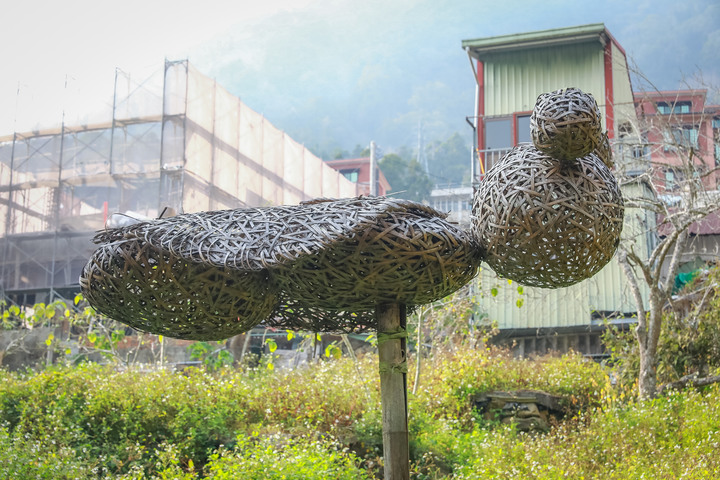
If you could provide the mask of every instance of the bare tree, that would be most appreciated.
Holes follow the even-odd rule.
[[[635,332],[640,354],[640,369],[638,381],[638,392],[641,398],[653,398],[657,392],[657,355],[664,308],[672,299],[674,282],[688,245],[691,233],[701,222],[720,208],[717,186],[716,136],[712,120],[719,113],[703,104],[708,90],[695,90],[693,99],[703,97],[702,109],[676,91],[674,100],[669,92],[647,89],[646,94],[636,95],[637,121],[635,125],[620,125],[620,135],[629,134],[624,138],[619,138],[616,147],[624,158],[620,162],[619,176],[624,184],[633,182],[644,185],[649,194],[639,198],[631,198],[625,203],[629,210],[653,218],[657,225],[648,254],[642,254],[637,238],[624,240],[620,246],[618,259],[627,278],[636,303],[638,321]]]

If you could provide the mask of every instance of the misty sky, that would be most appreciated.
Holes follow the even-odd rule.
[[[502,1],[384,0],[295,0],[235,1],[133,0],[111,3],[83,0],[33,2],[29,0],[8,6],[0,36],[0,53],[3,60],[0,91],[0,136],[12,130],[12,117],[17,109],[31,108],[16,104],[18,84],[41,115],[58,116],[66,78],[78,85],[88,104],[105,101],[112,93],[115,66],[134,73],[161,67],[164,58],[186,59],[297,140],[313,148],[351,148],[374,140],[386,150],[416,144],[420,124],[427,141],[444,140],[456,131],[470,137],[464,117],[473,113],[474,85],[468,59],[460,44],[465,39],[603,22],[641,70],[659,89],[674,89],[702,83],[695,78],[699,72],[711,89],[720,86],[720,2],[714,0],[597,1],[547,0],[543,2]]]

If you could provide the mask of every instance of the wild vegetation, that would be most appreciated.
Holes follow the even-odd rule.
[[[78,355],[58,355],[53,364],[17,372],[0,370],[0,478],[47,479],[119,478],[124,479],[382,479],[382,434],[376,354],[339,355],[344,343],[327,348],[323,357],[295,369],[271,369],[272,355],[264,355],[259,362],[232,365],[228,358],[179,371],[112,360],[112,327],[108,337],[94,339],[107,351],[106,364],[86,361]],[[637,344],[619,332],[607,335],[613,361],[602,365],[574,353],[526,359],[515,358],[510,351],[489,347],[486,341],[491,332],[480,323],[473,298],[456,297],[418,311],[410,320],[412,356],[408,376],[412,479],[559,478],[718,478],[720,471],[720,384],[676,386],[653,399],[637,399]],[[690,292],[710,290],[694,298],[689,315],[665,322],[660,344],[660,379],[669,383],[695,371],[707,376],[720,375],[720,363],[716,351],[705,347],[716,343],[720,315],[715,292],[719,272],[714,270],[688,287]],[[539,390],[560,397],[563,415],[550,418],[547,432],[523,432],[516,423],[481,413],[477,399],[489,391]],[[85,321],[91,313],[81,308],[77,322],[86,343],[89,333]],[[204,344],[192,349],[201,358],[221,358]],[[61,318],[73,317],[60,307],[53,308]],[[688,327],[680,318],[698,320]],[[666,315],[680,315],[679,310],[667,310]]]
[[[381,467],[381,428],[375,356],[368,355],[355,362],[348,358],[325,361],[292,371],[269,370],[262,366],[246,371],[226,366],[214,372],[194,368],[179,372],[162,369],[145,372],[87,363],[75,367],[59,366],[36,372],[0,374],[0,478],[179,478],[184,479],[279,478],[377,478]],[[410,427],[413,478],[650,478],[711,478],[720,473],[720,388],[716,385],[700,390],[677,391],[651,401],[638,402],[629,397],[631,390],[612,386],[606,369],[577,355],[521,360],[501,351],[446,348],[427,360],[426,373],[416,394],[410,396]],[[545,434],[523,434],[515,426],[484,419],[473,407],[474,396],[487,390],[539,389],[565,396],[568,416]]]
[[[293,370],[270,370],[261,362],[257,368],[187,369],[181,372],[164,369],[145,371],[86,362],[76,366],[59,365],[34,372],[0,372],[0,478],[39,478],[276,479],[378,478],[381,474],[381,427],[376,355],[368,354],[355,361],[347,357],[328,359]],[[416,393],[409,398],[412,478],[711,478],[720,473],[720,388],[715,384],[700,390],[675,391],[651,401],[635,401],[631,385],[612,384],[609,369],[575,354],[521,360],[504,351],[448,344],[423,361],[424,371]],[[566,415],[546,433],[524,434],[513,425],[483,418],[473,406],[476,396],[486,391],[536,389],[563,396]]]

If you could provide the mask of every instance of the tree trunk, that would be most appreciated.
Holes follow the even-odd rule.
[[[646,322],[639,322],[636,331],[639,346],[640,362],[640,368],[638,382],[638,394],[641,399],[649,399],[654,398],[657,394],[657,353],[660,334],[662,323],[662,294],[657,288],[650,288],[649,309]]]
[[[640,398],[645,399],[650,399],[656,396],[657,380],[657,372],[656,368],[657,360],[657,355],[649,349],[641,345],[639,350],[640,356],[640,369],[638,381],[638,393]]]

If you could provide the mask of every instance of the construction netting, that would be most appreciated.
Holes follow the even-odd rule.
[[[139,79],[118,70],[107,100],[88,114],[72,102],[82,100],[82,92],[66,91],[62,108],[58,109],[56,121],[32,122],[23,106],[31,107],[19,88],[13,131],[0,132],[0,292],[8,299],[22,303],[44,301],[77,291],[80,271],[93,250],[92,235],[110,222],[121,223],[126,217],[157,218],[168,208],[177,213],[233,208],[293,204],[317,197],[340,198],[356,196],[358,187],[214,81],[185,61],[170,62]]]

